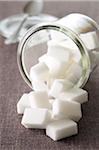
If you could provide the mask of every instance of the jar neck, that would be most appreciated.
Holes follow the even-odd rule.
[[[70,29],[75,32],[75,33],[79,35],[85,33],[95,31],[99,29],[99,25],[91,18],[85,15],[78,13],[74,13],[70,14],[62,18],[55,22],[66,27]]]

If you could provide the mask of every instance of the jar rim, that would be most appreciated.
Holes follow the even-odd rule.
[[[60,32],[64,34],[70,38],[71,39],[72,39],[75,44],[76,44],[80,51],[82,59],[82,63],[83,69],[82,77],[78,82],[76,85],[78,87],[83,87],[86,83],[88,80],[90,72],[90,62],[89,55],[87,51],[87,49],[84,44],[83,42],[75,32],[68,28],[64,26],[54,22],[55,23],[51,23],[47,22],[49,23],[41,23],[37,25],[34,26],[28,30],[21,40],[18,46],[17,55],[17,61],[19,69],[20,72],[23,78],[28,85],[32,88],[31,82],[30,78],[26,75],[23,65],[22,60],[22,55],[24,47],[25,44],[28,39],[35,33],[41,30],[48,29],[46,30],[51,29],[52,29]]]

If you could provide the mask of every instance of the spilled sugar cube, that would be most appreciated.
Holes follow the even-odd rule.
[[[97,48],[99,48],[99,37],[98,37],[96,32],[94,31],[90,32],[84,34],[80,34],[80,37],[84,43],[88,50],[93,50]]]
[[[88,53],[90,58],[91,66],[91,71],[95,69],[93,68],[97,68],[96,67],[99,63],[99,53],[97,48],[97,51],[92,50],[94,51],[89,51],[89,53]]]
[[[25,127],[28,128],[32,128],[45,129],[47,125],[50,121],[51,119],[51,115],[49,110],[48,112],[48,109],[33,108],[26,108],[23,116],[21,124]]]
[[[58,79],[54,80],[54,81],[49,92],[49,95],[53,97],[57,98],[60,93],[65,91],[66,90],[67,90],[73,87],[73,84],[67,80],[61,79]]]
[[[69,119],[65,119],[67,120],[57,120],[49,124],[46,128],[46,135],[48,136],[55,141],[60,140],[60,139],[68,137],[74,135],[78,133],[77,123]]]
[[[20,114],[24,114],[24,112],[25,108],[26,108],[30,107],[29,96],[26,92],[25,95],[24,93],[18,102],[17,105],[17,113]]]
[[[79,103],[72,101],[68,101],[56,99],[54,103],[53,102],[53,107],[52,112],[53,110],[53,116],[57,118],[59,117],[60,118],[69,118],[75,121],[79,121],[82,116],[81,109],[81,105]]]
[[[17,104],[17,110],[18,114],[23,114],[22,120],[21,123],[25,128],[31,128],[46,129],[46,135],[55,141],[74,135],[78,133],[77,123],[75,122],[78,122],[82,116],[81,108],[81,104],[88,101],[88,93],[84,90],[80,88],[75,87],[75,84],[77,84],[81,77],[83,72],[82,65],[81,55],[78,49],[73,42],[72,42],[62,36],[59,38],[64,40],[58,41],[50,40],[47,44],[48,47],[47,52],[40,57],[38,59],[38,64],[35,65],[31,67],[30,72],[30,76],[32,87],[34,91],[32,91],[28,94],[23,94],[23,96],[22,96]]]
[[[30,106],[33,108],[49,108],[50,109],[51,108],[51,104],[49,102],[48,96],[47,92],[43,91],[37,91],[39,92],[34,91],[36,92],[31,92],[29,95]]]
[[[88,95],[87,91],[84,90],[80,88],[73,88],[68,91],[66,91],[60,94],[58,98],[63,100],[67,100],[74,101],[81,103],[81,104],[87,102],[88,100]]]

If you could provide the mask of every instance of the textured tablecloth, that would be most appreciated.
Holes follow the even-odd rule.
[[[26,129],[20,124],[21,118],[21,117],[17,115],[16,109],[16,105],[18,101],[20,96],[25,92],[29,92],[31,90],[26,84],[23,80],[20,74],[18,69],[16,57],[17,53],[17,45],[4,45],[4,39],[0,37],[0,150],[98,150],[99,148],[99,68],[96,69],[92,74],[89,81],[85,87],[85,89],[87,89],[89,93],[89,102],[85,104],[82,105],[83,117],[79,123],[79,135],[75,136],[56,142],[53,141],[45,135],[45,131],[43,130],[32,130]],[[80,12],[88,15],[92,17],[99,23],[99,2],[62,2],[60,1],[56,2],[46,1],[45,5],[44,6],[44,12],[46,12],[60,17],[70,13],[73,12]],[[25,2],[0,2],[0,19],[2,19],[12,14],[21,12],[21,8],[24,6]]]

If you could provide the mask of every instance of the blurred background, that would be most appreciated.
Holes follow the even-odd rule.
[[[84,0],[44,0],[44,4],[43,11],[42,13],[46,13],[57,16],[57,17],[61,17],[70,13],[75,12],[79,12],[87,15],[93,18],[99,23],[98,15],[99,13],[99,4],[98,0],[94,1],[96,0],[91,1],[93,0],[82,1]],[[0,1],[0,19],[2,19],[11,15],[20,13],[22,12],[22,8],[24,7],[27,2],[28,1],[13,0],[9,1],[9,0],[7,1]]]

